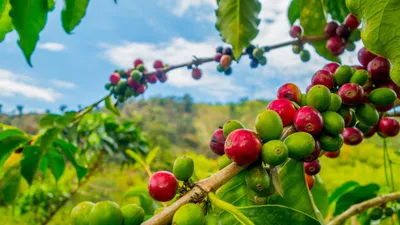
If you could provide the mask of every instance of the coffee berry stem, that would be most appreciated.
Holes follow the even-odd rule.
[[[360,203],[352,206],[347,210],[341,214],[331,220],[327,225],[341,225],[348,219],[353,216],[361,213],[367,210],[367,209],[383,205],[389,202],[399,200],[400,198],[400,192],[394,192],[386,195],[382,195],[377,197]]]
[[[195,183],[195,187],[172,204],[148,220],[141,224],[144,225],[163,225],[167,224],[172,220],[174,213],[178,210],[180,206],[192,202],[200,202],[206,197],[209,192],[213,192],[219,189],[220,187],[246,168],[249,165],[240,166],[234,163],[230,164],[210,177],[202,180]],[[283,141],[286,137],[295,132],[295,128],[292,126],[288,126],[284,131],[281,137]]]

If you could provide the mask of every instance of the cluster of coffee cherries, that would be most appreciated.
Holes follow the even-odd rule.
[[[308,62],[310,59],[310,53],[309,51],[304,49],[304,47],[303,43],[300,42],[300,43],[292,45],[292,49],[293,53],[301,55],[300,56],[301,61],[306,62]],[[293,25],[295,26],[292,26],[289,32],[289,35],[293,38],[301,38],[303,34],[303,30],[301,26]]]
[[[123,102],[127,99],[133,96],[136,97],[144,93],[148,87],[148,83],[154,84],[159,80],[162,84],[167,80],[167,76],[163,69],[165,66],[160,59],[153,62],[153,67],[157,70],[153,73],[149,74],[143,63],[142,59],[136,59],[133,64],[134,64],[134,68],[126,70],[117,70],[110,75],[109,79],[110,83],[105,84],[105,88],[110,91],[113,96],[119,101],[117,102]]]
[[[214,60],[219,63],[217,67],[217,71],[221,73],[223,73],[228,76],[232,74],[232,68],[231,66],[233,58],[232,52],[232,48],[228,47],[222,48],[224,47],[220,46],[216,48],[216,55],[214,56]]]
[[[182,196],[188,191],[194,187],[194,185],[190,178],[192,177],[194,170],[194,162],[189,156],[181,156],[175,160],[172,170],[172,173],[168,171],[160,171],[156,172],[150,177],[148,185],[148,191],[151,197],[156,201],[165,202],[173,200],[178,192],[178,197]],[[199,204],[189,203],[181,206],[174,214],[172,224],[186,224],[203,225],[205,220],[202,208]],[[154,214],[160,213],[163,209],[162,207],[156,210]],[[179,181],[183,184],[179,187]]]
[[[252,68],[256,68],[259,66],[257,65],[265,66],[267,63],[267,59],[265,55],[264,57],[265,49],[262,47],[257,47],[253,45],[252,45],[247,48],[246,47],[246,52],[249,57],[250,61],[250,67]]]
[[[360,40],[361,38],[359,29],[357,29],[360,23],[356,16],[352,14],[348,14],[345,19],[343,24],[339,24],[334,21],[329,22],[325,27],[324,32],[329,38],[326,44],[326,48],[332,53],[330,54],[337,56],[343,53],[345,49],[348,51],[354,51],[356,46],[355,46],[354,42]]]
[[[114,202],[110,201],[102,201],[95,204],[88,201],[84,201],[75,206],[72,211],[70,217],[72,225],[103,225],[107,224],[120,225],[139,225],[143,222],[145,217],[145,213],[143,209],[139,206],[135,204],[129,204],[124,206],[120,208],[118,204]]]
[[[373,208],[368,211],[368,215],[370,220],[374,221],[392,217],[392,216],[395,212],[395,210],[391,207],[381,206],[383,207],[377,207]]]

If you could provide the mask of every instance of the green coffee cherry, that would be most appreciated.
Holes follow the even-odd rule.
[[[123,216],[124,220],[123,221],[123,225],[139,225],[143,222],[145,215],[145,213],[143,209],[139,206],[135,204],[130,204],[122,207],[121,209]]]
[[[205,217],[202,210],[200,206],[192,203],[188,203],[180,207],[175,213],[173,217],[172,224],[177,225],[203,225],[205,221]]]
[[[193,174],[194,168],[194,164],[193,160],[189,157],[185,156],[181,156],[175,160],[173,167],[173,173],[178,180],[182,181],[186,181],[190,179],[190,178]]]

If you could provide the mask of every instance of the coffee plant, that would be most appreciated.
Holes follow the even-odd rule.
[[[30,185],[46,176],[49,170],[57,182],[63,173],[67,159],[76,170],[79,185],[67,195],[58,193],[59,197],[42,204],[46,190],[38,187],[18,201],[20,214],[33,209],[38,223],[47,224],[56,212],[99,167],[103,154],[118,155],[117,159],[122,163],[137,163],[149,177],[147,190],[132,190],[129,195],[142,197],[140,205],[126,204],[121,207],[113,201],[81,202],[71,211],[71,221],[73,225],[198,224],[277,224],[338,225],[355,216],[364,225],[387,219],[392,220],[399,210],[396,202],[400,197],[394,185],[393,163],[388,152],[387,138],[398,136],[400,127],[395,109],[399,104],[400,85],[399,28],[400,2],[396,0],[371,1],[339,0],[292,0],[288,10],[288,17],[291,27],[289,34],[292,40],[274,45],[260,46],[251,42],[257,36],[261,6],[260,1],[217,0],[216,27],[222,39],[229,47],[216,47],[216,53],[207,58],[194,57],[191,61],[171,66],[160,60],[153,61],[153,72],[139,59],[134,59],[132,68],[118,69],[111,74],[105,87],[110,94],[78,112],[67,112],[62,115],[46,114],[40,121],[40,133],[32,136],[16,128],[1,123],[0,142],[1,205],[9,205],[15,202],[21,176]],[[117,106],[130,98],[144,94],[150,84],[167,82],[169,71],[185,67],[190,70],[193,79],[198,80],[204,75],[200,67],[203,63],[217,62],[216,70],[229,76],[233,73],[232,64],[247,54],[251,68],[267,65],[267,52],[291,45],[294,54],[298,54],[303,62],[311,61],[308,45],[314,48],[317,54],[331,62],[315,72],[305,93],[294,83],[283,84],[277,91],[277,99],[271,101],[255,119],[254,129],[247,129],[239,120],[228,120],[214,131],[210,139],[210,150],[219,156],[219,171],[205,179],[197,181],[193,176],[196,166],[190,157],[183,156],[176,159],[169,171],[152,171],[150,166],[158,150],[148,151],[148,145],[135,124],[121,121],[115,117],[120,114]],[[324,169],[319,157],[338,158],[343,145],[357,145],[373,135],[379,135],[383,142],[386,188],[373,183],[363,185],[350,181],[338,188],[328,197],[318,173]],[[53,10],[55,1],[2,0],[0,5],[1,39],[14,28],[20,37],[18,43],[31,66],[30,59],[45,23],[48,12]],[[90,1],[65,0],[65,7],[61,14],[63,28],[69,34],[80,22]],[[353,51],[361,38],[365,46],[358,53],[359,65],[342,65],[339,57],[345,50]],[[156,210],[147,210],[142,203],[154,200],[164,205]],[[92,111],[102,103],[113,115]]]

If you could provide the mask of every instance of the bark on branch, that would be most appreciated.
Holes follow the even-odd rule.
[[[380,196],[377,197],[363,202],[352,206],[347,210],[341,214],[331,220],[328,224],[329,225],[342,225],[345,221],[353,216],[361,213],[370,208],[382,205],[387,203],[393,201],[400,199],[400,192],[394,192],[389,194]]]

